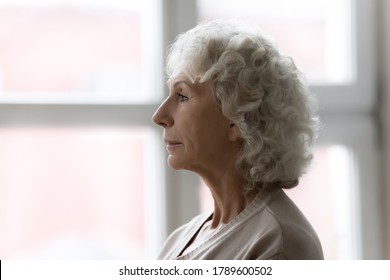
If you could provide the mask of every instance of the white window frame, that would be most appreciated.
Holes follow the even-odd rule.
[[[370,116],[376,105],[375,82],[376,78],[375,47],[375,15],[376,1],[366,0],[355,0],[353,8],[353,38],[356,61],[356,78],[352,84],[340,86],[311,86],[312,90],[318,94],[322,121],[326,125],[319,139],[319,144],[335,143],[351,147],[355,156],[359,159],[356,167],[358,193],[356,219],[359,230],[356,258],[367,259],[381,258],[382,254],[380,215],[376,209],[380,193],[377,170],[378,158],[377,143],[377,130]],[[76,126],[91,125],[98,126],[107,125],[144,126],[152,129],[155,135],[155,142],[148,158],[156,162],[157,170],[152,171],[147,186],[145,206],[147,217],[145,232],[147,232],[147,257],[154,258],[169,233],[199,213],[199,204],[198,196],[199,180],[197,176],[187,171],[174,171],[167,167],[165,148],[161,139],[161,130],[150,121],[161,100],[147,104],[76,102],[63,102],[59,104],[54,101],[42,103],[9,101],[0,101],[0,127],[41,126]],[[157,15],[157,22],[161,23],[161,38],[156,38],[162,48],[156,47],[157,56],[154,65],[157,72],[156,85],[153,89],[160,96],[167,94],[165,79],[162,72],[163,66],[163,52],[176,35],[187,30],[197,23],[196,0],[157,0],[161,15]],[[158,223],[150,223],[157,219]]]

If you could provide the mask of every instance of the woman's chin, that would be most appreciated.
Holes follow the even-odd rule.
[[[169,155],[168,160],[168,164],[172,169],[177,170],[184,169],[184,164],[178,159],[174,157],[176,156]]]

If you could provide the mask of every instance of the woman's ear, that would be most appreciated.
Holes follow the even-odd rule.
[[[233,123],[230,123],[229,128],[229,140],[232,141],[237,141],[240,137],[241,139],[241,134],[239,129],[237,125]]]

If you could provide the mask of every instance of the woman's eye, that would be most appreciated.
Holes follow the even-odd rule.
[[[179,102],[183,102],[188,101],[188,97],[179,93],[177,93],[178,98]]]

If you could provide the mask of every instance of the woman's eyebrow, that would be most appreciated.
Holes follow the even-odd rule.
[[[180,81],[176,81],[171,87],[169,84],[169,80],[167,83],[169,90],[170,91],[174,89],[176,87],[181,84],[184,84],[191,88],[192,87],[191,83],[187,82],[189,81],[183,80],[178,80]]]
[[[186,84],[187,86],[192,87],[191,83],[187,82],[189,81],[183,80],[178,80],[180,81],[176,81],[172,86],[172,88],[173,88],[182,83]]]

